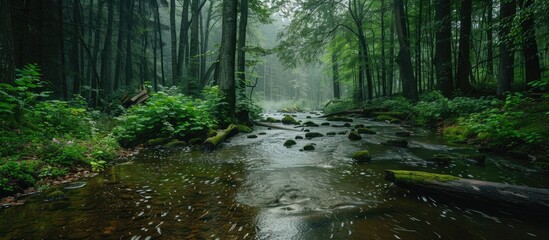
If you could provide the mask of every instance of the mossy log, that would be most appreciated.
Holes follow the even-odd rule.
[[[385,170],[386,174],[385,179],[394,183],[398,186],[409,189],[448,196],[455,200],[486,204],[503,206],[507,209],[511,209],[522,210],[526,208],[531,209],[537,209],[545,211],[549,211],[549,189],[536,188],[492,182],[470,179],[465,179],[449,175],[431,173],[416,171],[394,170]]]
[[[235,124],[230,124],[226,129],[219,133],[215,136],[207,139],[203,142],[203,146],[206,150],[210,151],[216,148],[217,147],[228,138],[233,136],[238,133],[238,128]]]

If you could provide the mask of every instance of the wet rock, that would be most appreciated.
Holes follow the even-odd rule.
[[[211,128],[208,132],[207,136],[208,138],[213,137],[217,135],[217,131],[216,131],[212,129]]]
[[[282,121],[277,119],[276,119],[272,117],[269,117],[264,121],[272,123],[278,123]]]
[[[328,122],[324,122],[320,124],[323,126],[330,126],[330,123]]]
[[[253,134],[249,135],[248,134],[247,138],[258,138],[258,136]]]
[[[331,116],[325,119],[328,121],[336,121],[349,122],[353,122],[353,120],[351,118],[339,116]]]
[[[289,115],[286,115],[282,118],[281,122],[286,125],[296,125],[300,123],[294,119],[295,118]]]
[[[370,129],[366,128],[358,128],[357,131],[359,134],[376,134],[376,132]]]
[[[65,193],[59,190],[57,190],[52,192],[47,195],[45,201],[47,202],[51,202],[56,201],[65,200],[67,197]]]
[[[450,164],[453,159],[451,156],[443,154],[436,154],[431,157],[432,158],[427,159],[427,161],[434,162],[441,165],[446,165]]]
[[[305,137],[308,139],[310,139],[318,137],[323,137],[324,135],[320,133],[316,132],[309,132],[305,134]]]
[[[365,150],[360,150],[362,151],[358,151],[354,153],[353,152],[352,159],[355,160],[357,162],[366,162],[371,160],[371,157],[369,151]]]
[[[365,125],[363,124],[357,124],[356,123],[355,128],[359,129],[360,128],[365,128]]]
[[[351,124],[350,123],[346,123],[342,126],[347,127],[351,127]]]
[[[201,145],[204,141],[203,139],[199,138],[193,138],[189,140],[189,145]]]
[[[264,132],[260,132],[260,133],[257,134],[259,135],[266,135],[268,133]]]
[[[344,125],[341,125],[336,124],[332,125],[332,127],[344,127]]]
[[[68,190],[72,189],[76,189],[84,187],[87,183],[85,182],[70,182],[72,183],[68,183],[64,185],[64,189],[68,189]]]
[[[399,147],[406,147],[408,146],[408,142],[405,140],[388,140],[386,143],[387,145]]]
[[[329,132],[325,135],[327,135],[331,136],[336,135],[336,132]]]
[[[173,140],[170,138],[155,138],[147,140],[144,144],[145,147],[150,147],[162,145],[166,144]]]
[[[249,127],[245,125],[239,124],[237,125],[236,125],[239,132],[240,133],[251,133],[253,130]]]
[[[303,137],[298,135],[298,136],[295,137],[295,139],[303,139]]]
[[[359,140],[363,139],[362,138],[357,132],[353,131],[352,130],[348,136],[349,139],[353,141]]]
[[[302,125],[304,126],[311,127],[319,127],[319,125],[311,121],[306,121],[308,122],[304,122]]]
[[[372,115],[377,116],[387,116],[401,120],[405,120],[409,115],[409,113],[401,112],[373,112]]]
[[[399,123],[402,121],[399,119],[391,116],[385,115],[380,115],[375,118],[376,121],[383,121],[391,123]]]
[[[303,150],[308,151],[316,150],[315,149],[314,143],[310,143],[306,145],[303,147]]]
[[[311,119],[311,116],[306,116],[307,119]]]
[[[411,136],[411,132],[403,131],[398,131],[400,132],[396,132],[395,135],[399,137],[407,137]]]
[[[342,131],[337,133],[340,135],[346,135],[347,133],[347,131]]]
[[[303,131],[308,133],[309,132],[311,131],[308,129],[304,129]]]
[[[297,144],[295,141],[290,139],[291,140],[286,140],[283,145],[283,146],[288,147],[290,147]]]
[[[486,159],[486,155],[482,154],[470,154],[465,156],[465,159],[469,160],[474,161],[479,164],[483,165],[484,164]]]
[[[164,145],[164,148],[172,149],[173,148],[178,148],[187,146],[187,143],[183,141],[178,140],[174,140]]]

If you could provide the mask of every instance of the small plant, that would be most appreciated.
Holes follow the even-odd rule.
[[[104,170],[106,166],[107,162],[102,160],[97,160],[99,161],[91,161],[90,163],[93,172],[99,172]]]

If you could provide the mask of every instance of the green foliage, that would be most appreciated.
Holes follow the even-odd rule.
[[[330,113],[339,112],[355,108],[357,107],[357,104],[352,101],[348,100],[342,100],[338,101],[334,101],[324,107],[324,112],[326,113]]]
[[[492,106],[500,104],[499,101],[492,98],[482,98],[478,99],[465,97],[457,97],[451,100],[444,97],[437,91],[427,93],[420,96],[420,100],[412,109],[416,117],[416,121],[423,124],[432,124],[441,121],[445,119],[463,116],[466,116],[472,113],[482,112]]]
[[[41,74],[39,73],[39,69],[37,65],[29,64],[22,69],[17,69],[17,78],[14,85],[4,83],[0,83],[0,114],[19,114],[31,104],[39,97],[47,97],[50,92],[35,93],[35,90],[43,87],[44,83],[40,79]]]
[[[189,139],[193,137],[205,135],[208,129],[216,123],[212,118],[209,111],[211,106],[217,106],[213,104],[206,106],[203,101],[191,98],[181,94],[169,95],[163,92],[157,92],[148,100],[146,104],[132,107],[127,113],[118,118],[120,121],[120,125],[114,129],[114,135],[119,142],[124,146],[132,146],[143,142],[152,138],[167,137],[179,139]]]
[[[229,119],[228,104],[224,95],[220,90],[218,86],[211,87],[205,87],[202,92],[202,96],[204,100],[204,106],[211,115],[211,116],[216,118],[217,122],[222,125],[228,124],[231,120]]]
[[[90,162],[92,169],[92,171],[96,172],[103,171],[105,169],[107,162],[102,160],[98,160],[100,161],[92,161]]]
[[[76,144],[71,141],[64,143],[55,141],[47,148],[51,150],[45,154],[44,158],[46,162],[54,165],[63,166],[71,166],[74,164],[80,164],[85,163],[85,157],[86,149],[78,144]]]
[[[36,171],[38,167],[38,163],[34,161],[17,161],[13,159],[7,159],[0,161],[0,196],[4,194],[13,192],[13,191],[31,186],[35,184],[35,179]]]
[[[64,176],[68,173],[68,169],[66,168],[61,168],[53,166],[46,166],[40,169],[38,177],[43,178],[50,178],[55,179],[55,178]]]
[[[70,102],[56,100],[52,100],[39,102],[33,106],[27,117],[34,125],[37,128],[47,136],[61,136],[68,135],[82,138],[91,134],[92,120],[90,112],[87,111],[84,99],[80,97],[76,97]]]

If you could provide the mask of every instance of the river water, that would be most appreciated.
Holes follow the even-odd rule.
[[[300,136],[304,136],[304,132],[256,127],[254,132],[259,138],[251,139],[245,134],[237,135],[219,149],[210,153],[188,149],[174,151],[146,150],[130,158],[128,162],[114,166],[94,178],[86,179],[87,185],[81,189],[63,190],[68,199],[45,203],[46,193],[29,198],[25,205],[0,210],[0,239],[546,239],[549,235],[549,220],[544,216],[460,202],[453,199],[406,191],[384,180],[384,169],[417,170],[450,174],[461,177],[537,187],[549,187],[548,177],[526,168],[512,160],[489,154],[485,166],[464,160],[456,160],[447,166],[435,165],[424,160],[435,154],[443,153],[458,158],[476,151],[469,146],[449,144],[442,137],[427,130],[355,118],[352,125],[363,124],[376,131],[376,135],[363,135],[361,141],[350,141],[347,137],[350,127],[319,126],[306,128],[326,135],[320,138],[296,140],[298,145],[287,148],[283,146],[284,141]],[[413,132],[407,149],[381,144],[390,139],[400,139],[394,133],[405,130]],[[370,151],[373,159],[368,163],[355,164],[350,156],[353,152],[365,149]],[[297,119],[322,123],[326,121],[313,114],[298,114]],[[306,143],[316,143],[315,151],[300,151]],[[346,133],[328,136],[327,132]],[[275,113],[270,115],[279,118],[283,116]]]

